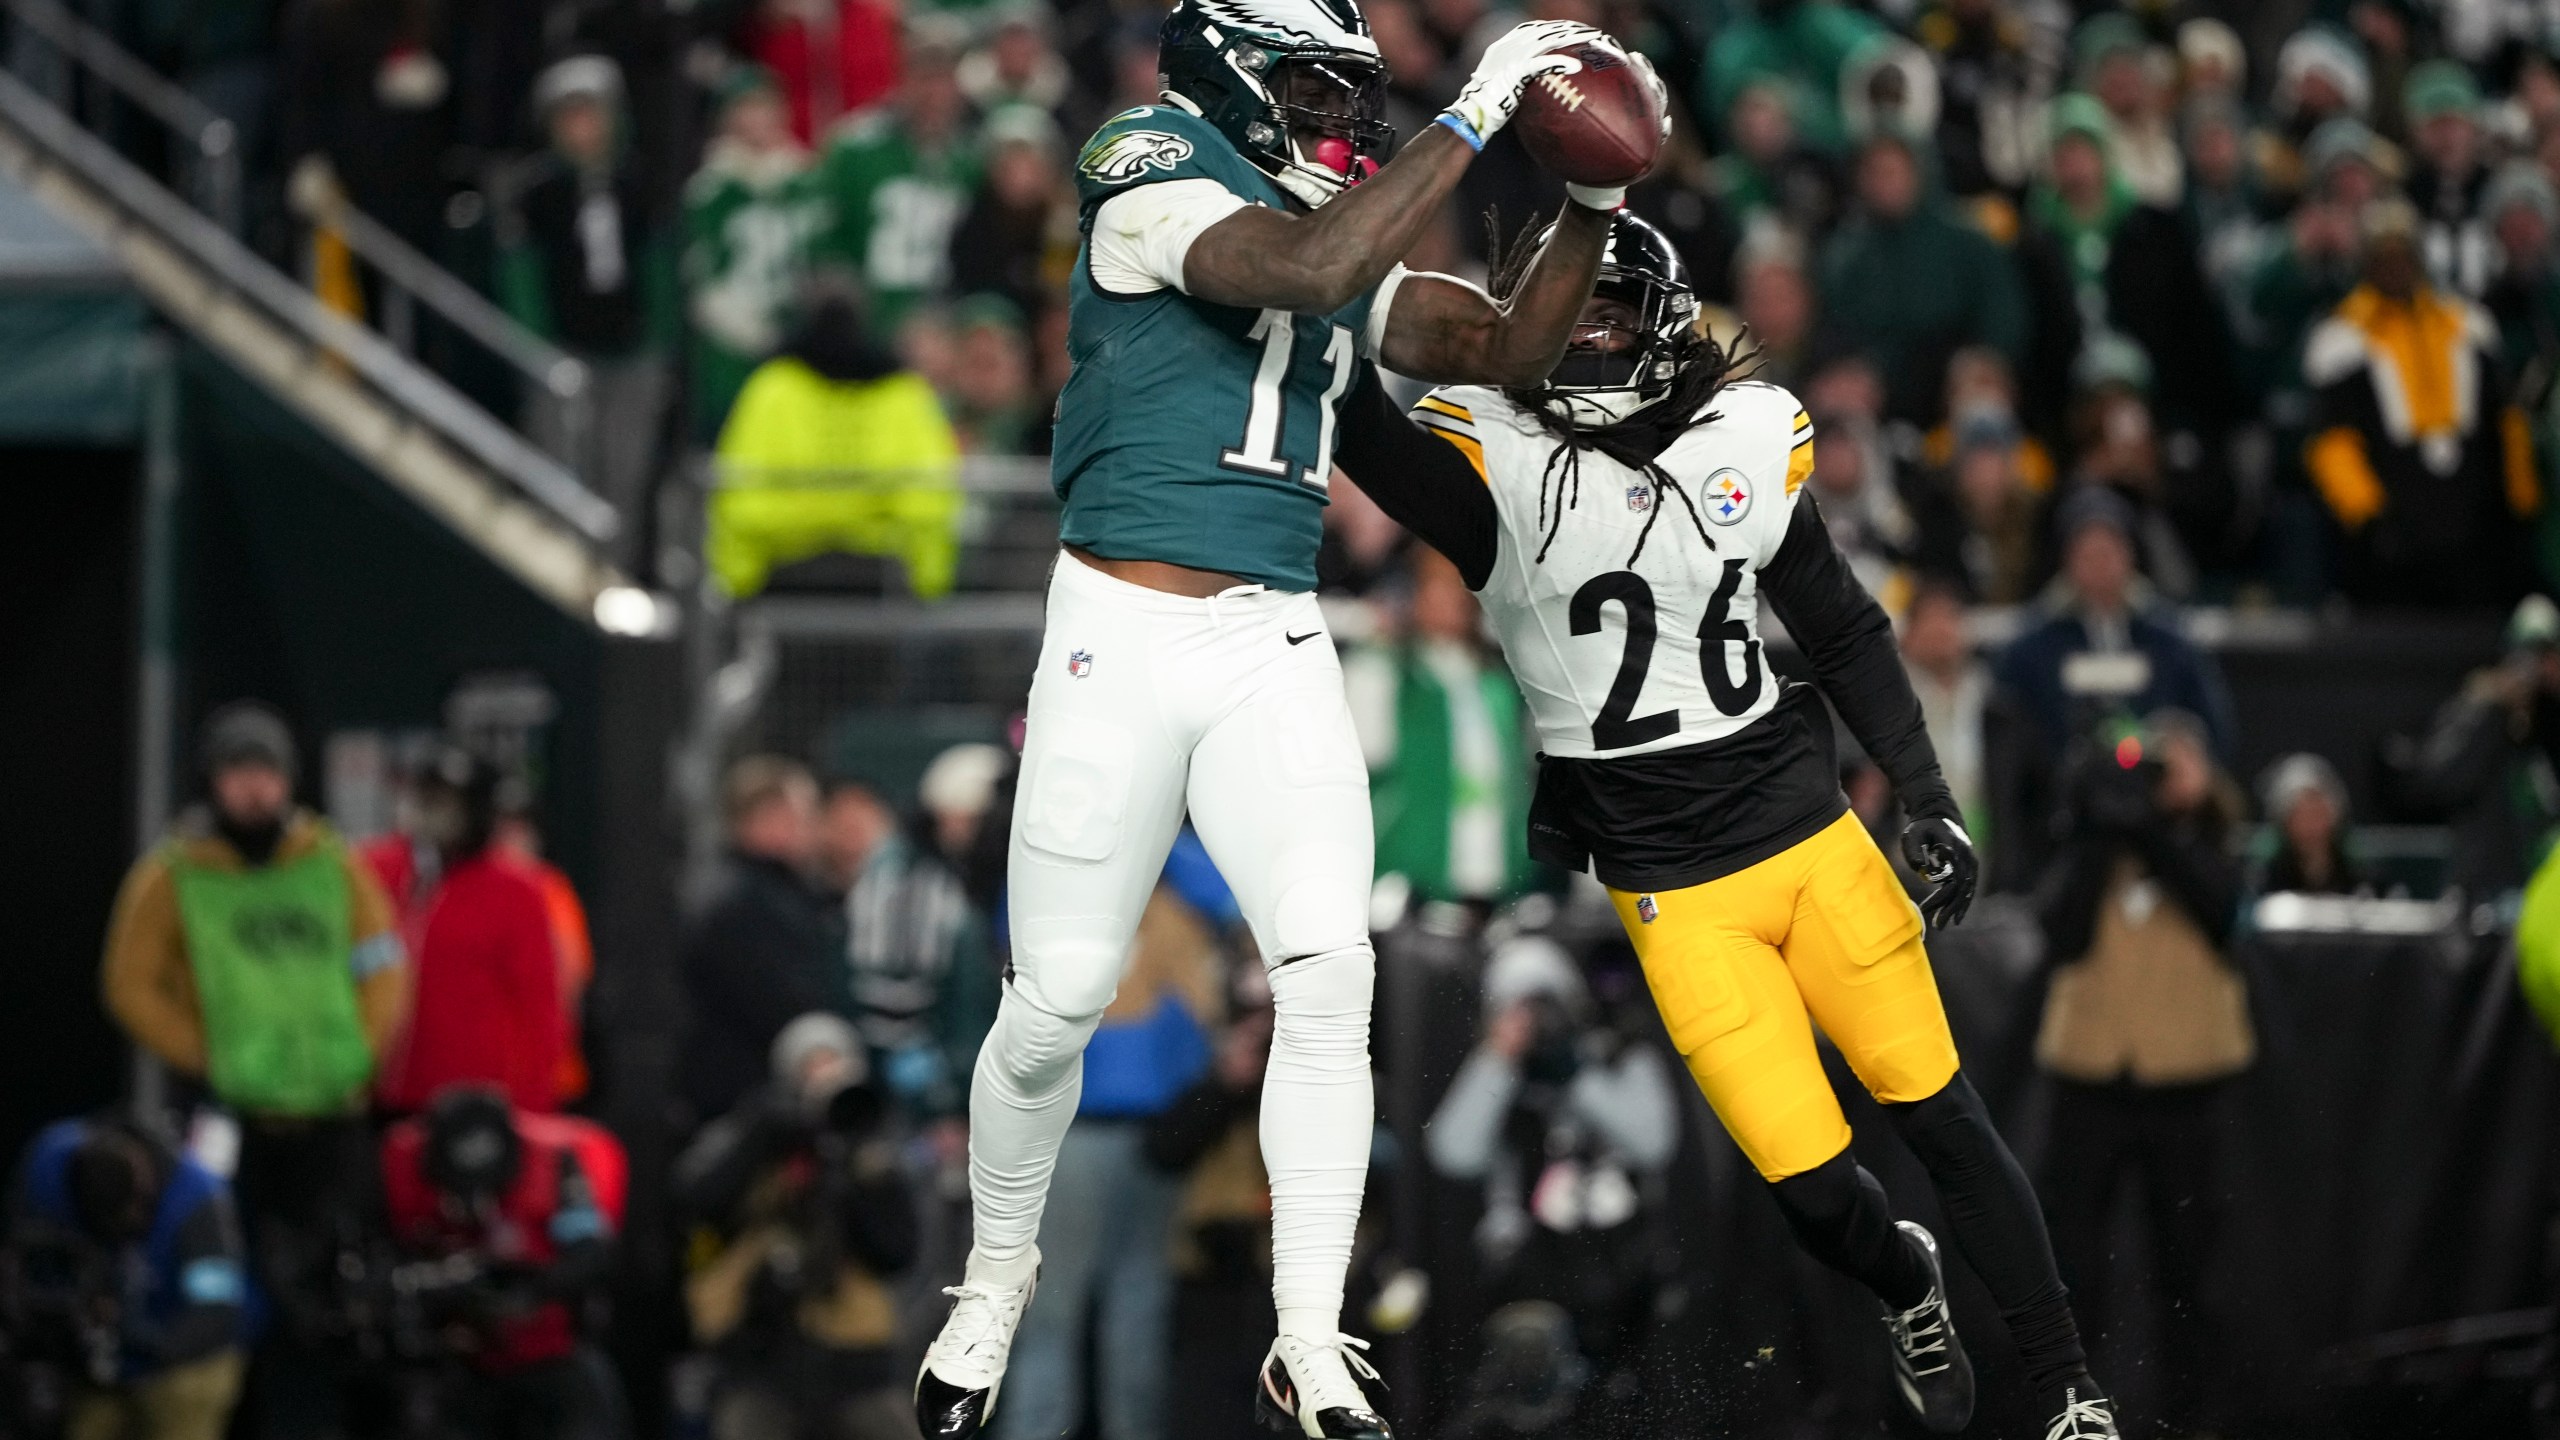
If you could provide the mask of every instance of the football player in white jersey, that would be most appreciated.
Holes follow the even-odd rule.
[[[1563,21],[1526,21],[1490,42],[1454,103],[1384,162],[1386,69],[1355,0],[1179,0],[1160,32],[1160,102],[1112,116],[1079,153],[1075,175],[1085,239],[1068,286],[1070,377],[1060,399],[1051,475],[1063,505],[1041,657],[1032,684],[1007,871],[1012,961],[1000,1009],[972,1074],[970,1154],[973,1247],[950,1314],[919,1369],[915,1412],[928,1440],[966,1440],[988,1426],[1042,1259],[1036,1243],[1061,1144],[1079,1104],[1084,1050],[1122,977],[1138,920],[1186,812],[1236,897],[1269,972],[1275,1017],[1260,1136],[1271,1192],[1275,1337],[1256,1400],[1267,1422],[1315,1440],[1388,1440],[1355,1341],[1340,1334],[1340,1306],[1371,1149],[1371,828],[1365,774],[1335,655],[1312,589],[1340,401],[1375,362],[1442,381],[1532,382],[1554,364],[1587,296],[1621,190],[1569,188],[1552,240],[1510,299],[1400,266],[1486,140],[1510,120],[1529,81],[1603,63],[1643,68],[1596,29]],[[1019,1405],[994,1422],[1005,1440],[1029,1438],[1054,1419]]]
[[[1364,389],[1345,412],[1339,463],[1389,513],[1448,556],[1477,591],[1532,712],[1543,754],[1529,822],[1532,854],[1572,870],[1593,869],[1611,894],[1676,1048],[1808,1251],[1878,1294],[1900,1395],[1927,1429],[1952,1434],[1971,1419],[1974,1377],[1951,1320],[1935,1237],[1893,1216],[1882,1188],[1849,1154],[1850,1130],[1816,1053],[1814,1024],[1834,1041],[1931,1175],[1954,1239],[1996,1299],[2037,1393],[2046,1440],[2115,1437],[2111,1405],[2092,1380],[2032,1190],[1961,1070],[1922,941],[1927,923],[1955,924],[1969,906],[1977,868],[1881,609],[1855,580],[1804,486],[1813,457],[1812,422],[1787,390],[1738,377],[1736,358],[1695,330],[1696,303],[1677,253],[1657,230],[1621,210],[1597,284],[1565,357],[1538,387],[1434,390],[1404,419],[1377,389]],[[1904,856],[1934,887],[1917,907],[1841,795],[1824,695],[1893,784],[1905,815]],[[1764,594],[1812,665],[1817,685],[1783,682],[1768,665],[1756,620]]]

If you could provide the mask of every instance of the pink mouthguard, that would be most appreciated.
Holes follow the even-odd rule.
[[[1379,167],[1371,157],[1355,155],[1348,141],[1339,137],[1328,136],[1317,141],[1311,155],[1315,163],[1347,179],[1348,183],[1355,185],[1375,174]]]

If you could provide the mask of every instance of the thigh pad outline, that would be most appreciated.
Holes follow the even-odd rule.
[[[1083,715],[1044,716],[1019,803],[1023,806],[1022,837],[1024,844],[1048,857],[1082,863],[1107,861],[1121,844],[1134,772],[1134,742],[1127,729]]]

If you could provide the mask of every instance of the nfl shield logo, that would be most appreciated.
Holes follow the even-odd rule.
[[[1082,650],[1075,650],[1068,658],[1066,668],[1071,677],[1079,679],[1084,678],[1090,674],[1093,668],[1093,658],[1089,652]]]
[[[1641,922],[1648,925],[1654,922],[1659,912],[1654,896],[1649,893],[1638,897],[1636,904],[1636,909]]]
[[[1626,492],[1626,507],[1632,512],[1641,514],[1651,510],[1653,503],[1653,493],[1649,485],[1630,486]]]

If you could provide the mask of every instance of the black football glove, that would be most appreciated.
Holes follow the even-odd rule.
[[[1978,882],[1979,864],[1972,842],[1960,824],[1948,817],[1929,815],[1913,819],[1904,829],[1901,842],[1903,856],[1910,868],[1931,884],[1931,890],[1918,903],[1930,929],[1944,929],[1959,924],[1968,912]]]

